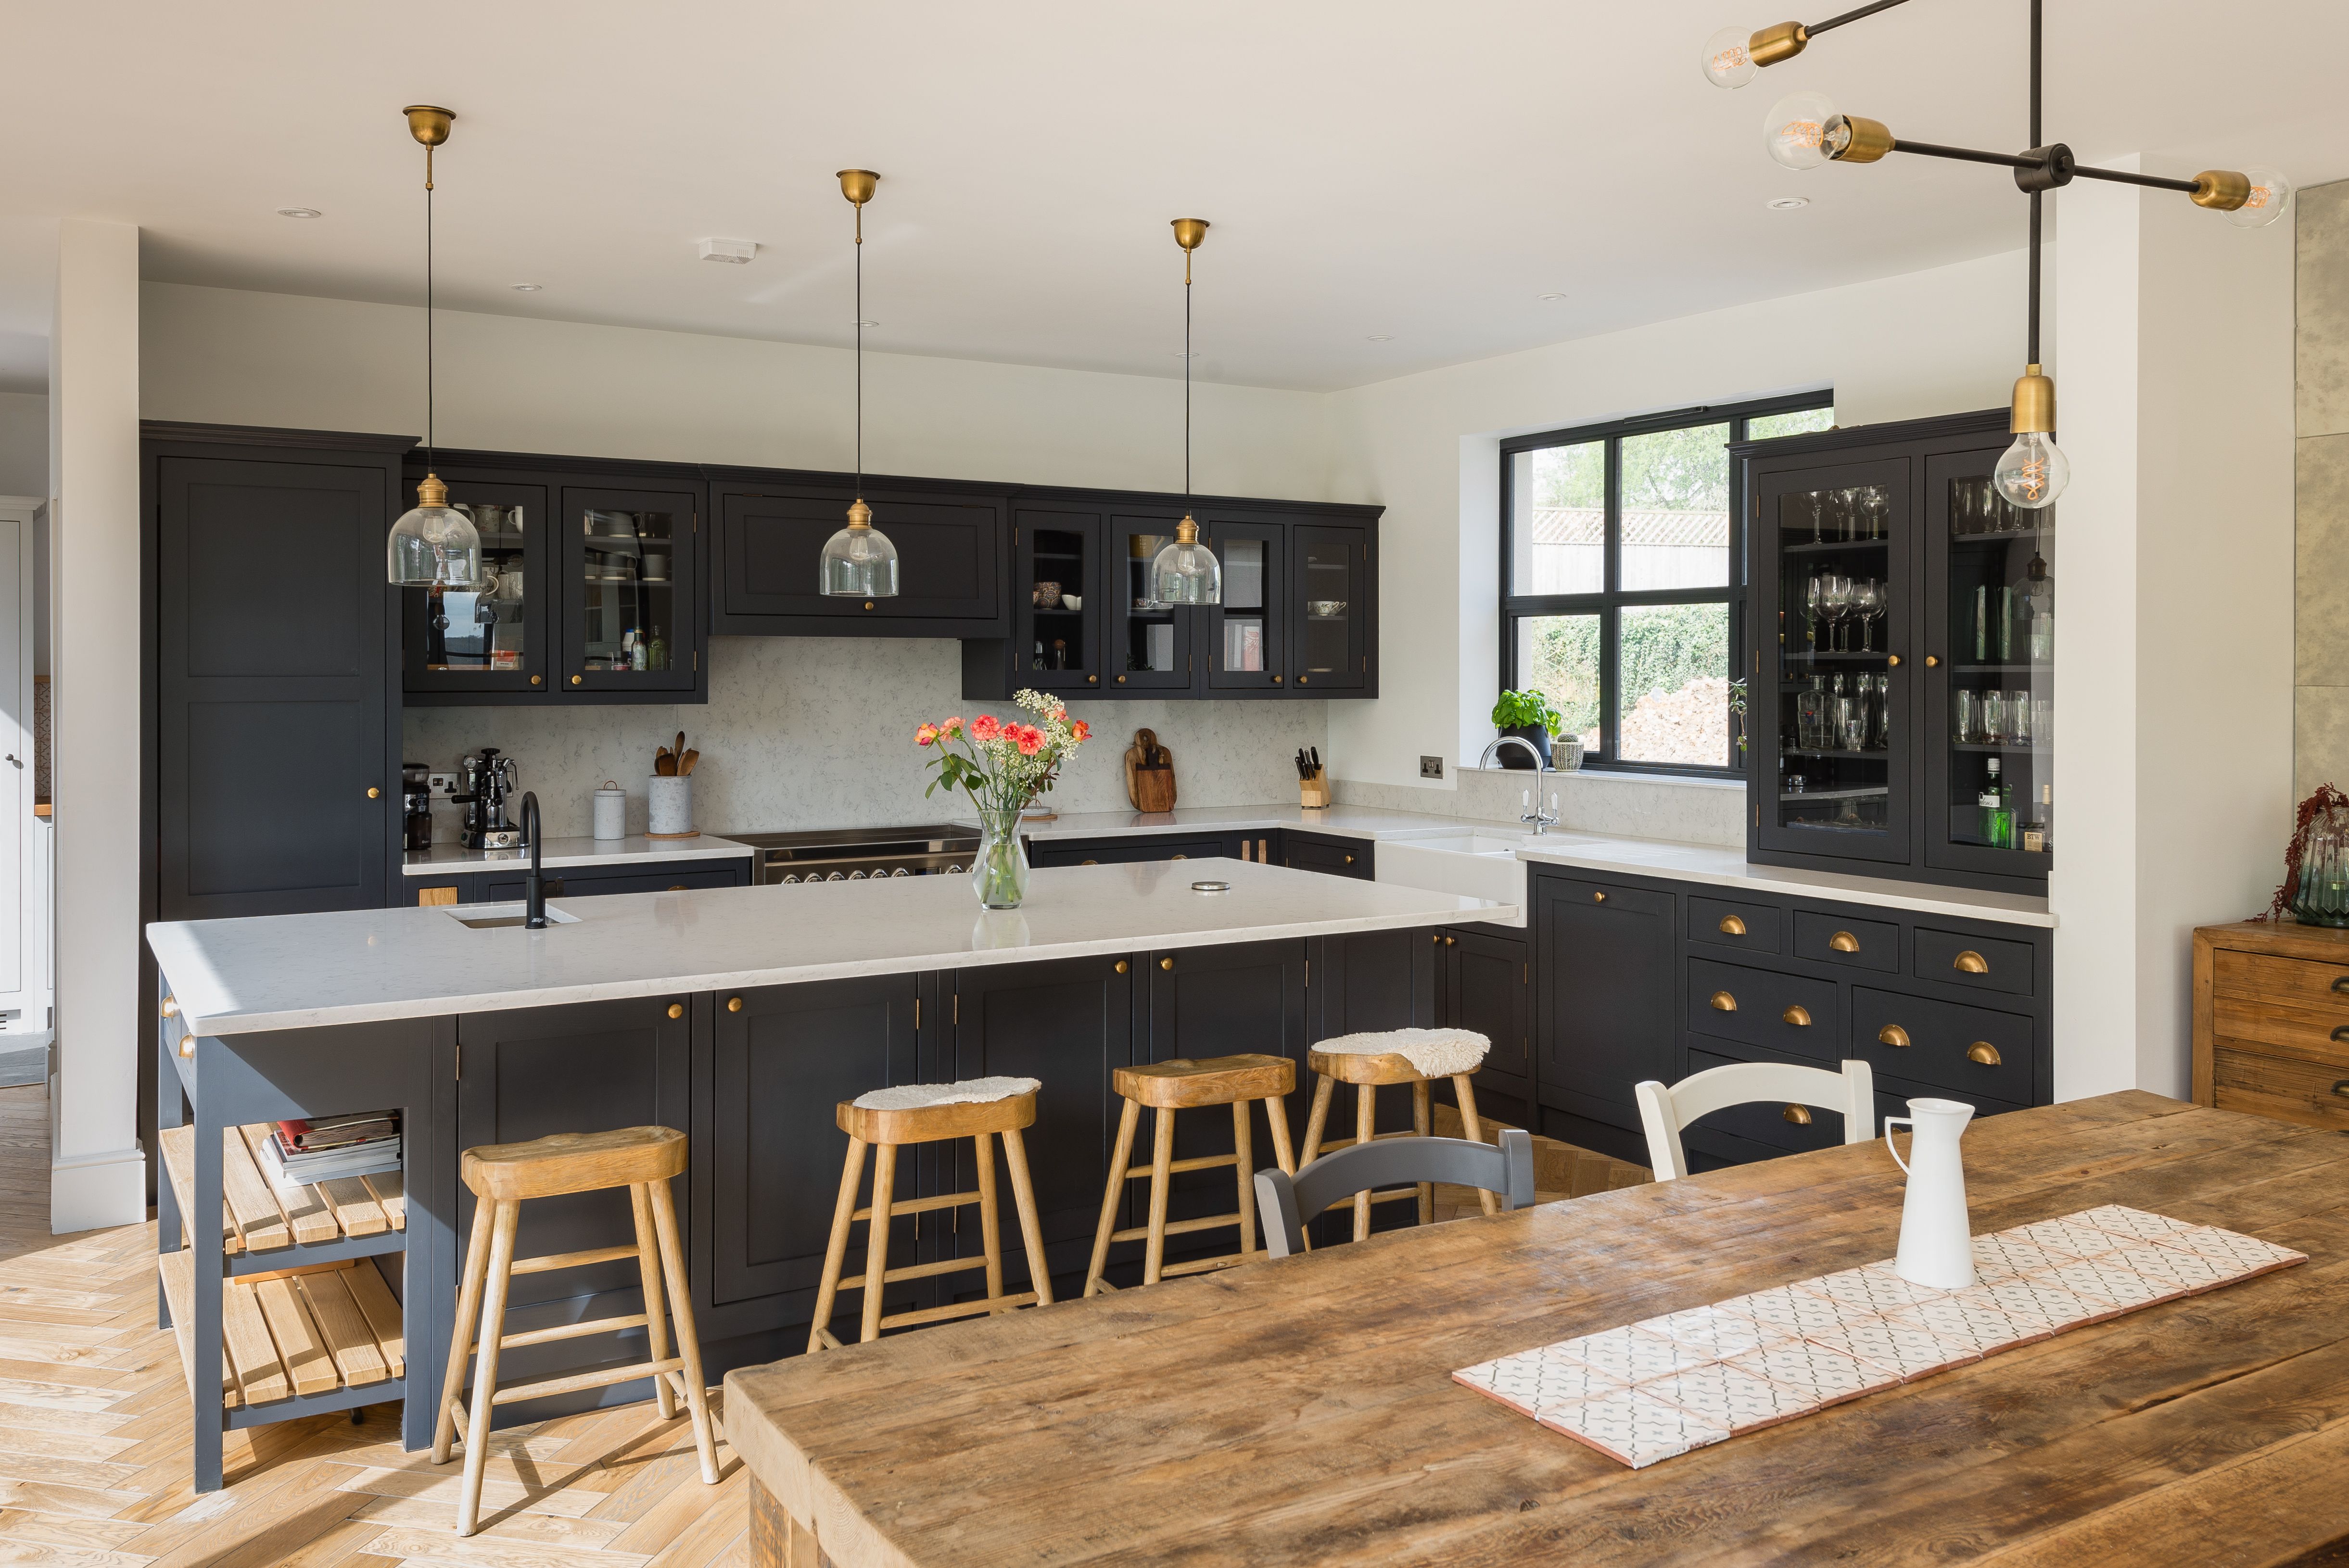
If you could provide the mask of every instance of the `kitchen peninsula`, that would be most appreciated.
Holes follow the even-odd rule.
[[[689,1132],[693,1162],[683,1181],[691,1289],[709,1372],[773,1358],[805,1340],[843,1143],[832,1119],[835,1102],[883,1086],[1008,1073],[1043,1083],[1030,1149],[1050,1268],[1081,1270],[1098,1212],[1113,1128],[1111,1070],[1127,1063],[1258,1049],[1302,1059],[1309,1041],[1368,1023],[1347,1010],[1347,972],[1382,972],[1421,929],[1516,916],[1512,905],[1222,859],[1040,869],[1022,911],[982,913],[963,877],[660,892],[553,902],[549,929],[523,930],[504,906],[409,907],[156,924],[148,928],[164,993],[158,1060],[185,1093],[164,1095],[162,1148],[189,1162],[159,1180],[160,1237],[191,1377],[222,1339],[222,1276],[357,1257],[362,1270],[398,1257],[405,1373],[252,1399],[196,1424],[197,1487],[219,1486],[222,1429],[404,1397],[406,1444],[426,1444],[451,1331],[458,1243],[471,1216],[457,1168],[462,1148],[655,1122]],[[262,1120],[394,1108],[404,1116],[406,1230],[238,1251],[235,1128]],[[636,1311],[630,1263],[518,1279],[507,1322],[513,1333]],[[619,1245],[632,1234],[625,1196],[597,1191],[533,1205],[518,1244],[532,1253]],[[513,1350],[510,1376],[642,1358],[630,1332]],[[968,1186],[946,1149],[912,1150],[898,1190],[922,1195]],[[928,1261],[975,1250],[978,1238],[907,1219],[905,1243]],[[230,1398],[260,1387],[233,1331],[222,1386]],[[175,1261],[184,1220],[222,1212],[224,1179],[230,1206],[221,1232],[191,1222],[192,1266]],[[572,1404],[643,1398],[642,1385],[571,1395]],[[909,1305],[940,1284],[907,1281]],[[513,1405],[511,1418],[533,1419],[548,1408]]]

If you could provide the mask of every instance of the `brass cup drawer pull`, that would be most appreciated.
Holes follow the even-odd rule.
[[[1733,995],[1725,990],[1720,990],[1712,994],[1710,1004],[1713,1009],[1724,1012],[1733,1012],[1737,1010],[1738,1005]]]
[[[1902,1048],[1910,1047],[1913,1042],[1908,1032],[1900,1026],[1895,1024],[1884,1026],[1878,1033],[1877,1038],[1879,1043],[1891,1047]]]
[[[1952,960],[1952,968],[1961,972],[1975,975],[1988,975],[1990,966],[1981,954],[1972,950],[1962,950]]]
[[[1718,923],[1718,929],[1722,934],[1733,936],[1744,936],[1747,933],[1747,926],[1741,917],[1732,914],[1723,916]]]
[[[1781,1110],[1782,1119],[1796,1125],[1810,1125],[1813,1121],[1812,1113],[1807,1107],[1797,1104],[1788,1104]]]
[[[2349,1025],[2344,1025],[2336,1027],[2330,1032],[2330,1038],[2336,1043],[2349,1043]]]
[[[2336,994],[2349,994],[2349,973],[2334,977],[2330,985],[2331,991]]]
[[[1793,1026],[1803,1027],[1811,1026],[1813,1021],[1811,1016],[1805,1007],[1799,1005],[1791,1005],[1782,1014],[1782,1022]]]
[[[1976,1041],[1970,1046],[1966,1053],[1967,1058],[1977,1064],[1995,1067],[2002,1064],[2002,1057],[1995,1047],[1986,1041]]]
[[[2334,1095],[2349,1098],[2349,1079],[2336,1081],[2332,1087],[2331,1092]]]
[[[1849,932],[1839,930],[1831,936],[1828,945],[1832,951],[1844,954],[1857,954],[1860,950],[1860,945],[1857,937]]]

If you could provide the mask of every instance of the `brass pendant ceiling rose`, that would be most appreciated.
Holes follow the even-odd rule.
[[[436,106],[412,105],[403,108],[412,138],[426,148],[426,190],[433,189],[432,150],[447,141],[456,115],[451,111]]]
[[[1186,253],[1195,251],[1201,244],[1210,225],[1207,221],[1193,218],[1182,218],[1171,222],[1176,242]]]
[[[840,181],[843,196],[853,204],[860,208],[874,197],[880,176],[873,171],[853,169],[838,171],[836,178]]]

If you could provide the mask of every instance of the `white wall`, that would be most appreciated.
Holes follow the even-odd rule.
[[[49,453],[49,400],[46,395],[0,392],[0,494],[47,496]]]

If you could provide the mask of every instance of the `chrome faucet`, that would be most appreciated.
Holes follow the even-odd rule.
[[[524,792],[520,806],[521,830],[531,851],[531,863],[525,881],[525,918],[523,923],[526,929],[543,929],[547,927],[544,884],[542,870],[542,840],[540,810],[533,792]]]
[[[1532,824],[1533,834],[1542,835],[1547,826],[1558,824],[1560,818],[1544,811],[1541,801],[1542,782],[1550,771],[1548,758],[1530,742],[1520,736],[1498,735],[1486,748],[1479,759],[1479,769],[1489,766],[1500,745],[1513,743],[1524,748],[1535,759],[1537,777],[1530,810],[1521,816],[1520,821]]]

